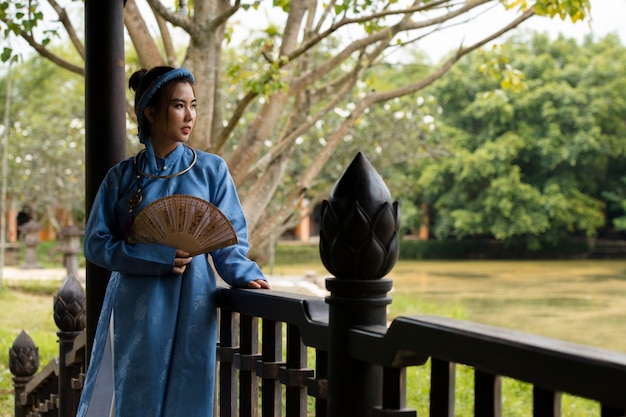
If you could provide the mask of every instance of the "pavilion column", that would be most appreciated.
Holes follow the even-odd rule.
[[[85,84],[86,128],[85,159],[86,181],[86,212],[88,216],[99,186],[107,171],[126,156],[125,77],[124,28],[123,17],[124,5],[123,0],[85,0]],[[97,323],[110,272],[87,262],[86,273],[86,329],[87,333],[86,360],[88,364]]]

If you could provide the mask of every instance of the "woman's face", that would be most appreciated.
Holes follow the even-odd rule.
[[[179,82],[175,84],[162,112],[157,112],[155,108],[146,108],[146,116],[151,123],[151,138],[154,149],[172,150],[180,142],[184,143],[188,141],[196,120],[196,101],[194,91],[192,85],[186,82]]]

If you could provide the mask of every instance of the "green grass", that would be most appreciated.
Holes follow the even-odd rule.
[[[512,264],[492,262],[473,263],[470,271],[467,263],[442,262],[436,263],[400,261],[390,275],[394,282],[394,289],[390,294],[393,300],[389,307],[388,319],[402,315],[429,314],[473,321],[485,306],[476,304],[475,291],[482,284],[495,291],[494,282],[505,280],[507,289],[513,291],[515,298],[506,293],[497,293],[494,297],[509,300],[508,304],[515,305],[520,298],[520,303],[513,312],[518,317],[531,306],[535,309],[540,305],[536,294],[526,300],[523,296],[522,289],[530,290],[541,288],[529,278],[528,284],[517,287],[515,283],[507,278],[505,267],[510,268]],[[4,283],[0,298],[0,417],[13,417],[13,402],[11,373],[8,368],[8,352],[21,329],[26,330],[40,351],[40,367],[45,366],[58,352],[56,333],[57,329],[53,319],[53,297],[58,290],[60,282],[34,282]],[[609,284],[614,293],[617,284],[609,282],[612,272],[601,269],[597,266],[577,263],[553,264],[555,272],[549,273],[545,268],[543,279],[554,284],[566,277],[568,282],[579,281],[580,288],[587,288],[592,280],[598,286]],[[531,415],[531,387],[527,384],[503,378],[503,417],[521,417]],[[407,374],[409,392],[406,406],[417,410],[420,416],[428,415],[429,363],[424,366],[408,368]],[[273,273],[287,275],[313,271],[319,276],[329,276],[322,264],[290,247],[289,256],[281,254],[283,263],[273,265]],[[473,411],[473,374],[470,368],[457,366],[456,417],[472,416]],[[563,399],[563,417],[599,417],[598,405],[594,402],[566,395]],[[487,304],[490,312],[488,316],[506,320],[504,306]],[[556,305],[560,309],[580,309],[580,302]],[[529,270],[528,277],[536,275],[537,270]],[[304,263],[295,263],[296,258],[305,259]],[[471,297],[463,297],[464,291],[469,291]],[[532,263],[527,263],[526,268],[534,268]],[[423,273],[430,273],[430,278],[424,278]],[[571,264],[572,271],[564,269]],[[433,276],[438,285],[432,284]],[[516,263],[512,268],[519,269]],[[611,265],[601,264],[603,268]],[[598,294],[593,300],[600,299]]]
[[[40,361],[40,368],[42,368],[59,353],[56,334],[58,330],[53,318],[53,297],[50,293],[50,289],[40,283],[24,283],[24,287],[4,285],[0,294],[0,417],[6,417],[13,416],[14,404],[12,378],[9,368],[9,352],[17,336],[24,330],[30,337],[38,348]]]
[[[395,293],[388,312],[388,318],[418,314],[423,315],[438,315],[467,321],[467,311],[459,304],[446,304],[436,303],[421,299],[410,293]],[[526,417],[532,415],[532,385],[523,382],[507,378],[502,378],[502,417]],[[417,416],[429,416],[430,360],[422,367],[410,367],[407,371],[407,407],[417,410]],[[456,375],[455,417],[473,417],[473,369],[457,364]],[[569,395],[563,395],[562,402],[562,417],[596,417],[600,415],[599,405],[595,402]]]

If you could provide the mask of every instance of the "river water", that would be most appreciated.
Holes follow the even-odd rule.
[[[464,314],[464,319],[603,348],[626,353],[626,260],[577,260],[573,261],[448,261],[442,262],[422,261],[398,263],[388,276],[393,280],[394,292],[406,293],[424,302],[460,309]],[[418,302],[414,314],[421,314]]]

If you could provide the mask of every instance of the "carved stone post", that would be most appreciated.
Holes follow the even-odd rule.
[[[370,416],[375,406],[381,404],[382,371],[380,367],[361,362],[351,358],[348,333],[352,327],[363,325],[377,325],[386,326],[386,307],[392,301],[386,294],[392,287],[391,279],[380,279],[391,270],[397,260],[399,251],[397,234],[399,225],[397,202],[392,203],[390,193],[384,182],[362,153],[358,153],[344,174],[335,185],[328,200],[323,202],[321,214],[320,253],[323,264],[336,278],[327,278],[326,287],[331,293],[326,299],[329,307],[328,413],[329,417]]]
[[[72,388],[72,379],[78,378],[83,363],[66,363],[67,354],[72,350],[74,339],[84,331],[86,322],[85,313],[85,293],[81,285],[74,275],[69,275],[65,280],[54,299],[54,319],[57,326],[60,330],[57,334],[59,339],[59,416],[72,416],[76,415],[81,392]]]
[[[37,371],[39,366],[39,352],[33,341],[27,333],[22,330],[14,342],[9,352],[9,364],[10,370],[13,376],[14,394],[14,417],[26,417],[28,409],[21,407],[21,397],[24,392],[26,384],[31,380]]]
[[[75,225],[68,225],[61,230],[59,234],[61,239],[61,242],[59,250],[63,253],[63,264],[67,272],[67,276],[73,276],[78,277],[78,255],[81,251],[80,238],[83,234],[83,231]]]
[[[24,241],[25,247],[25,261],[22,267],[25,268],[41,268],[41,266],[37,260],[37,253],[36,249],[39,242],[39,236],[40,224],[31,219],[20,227]]]

